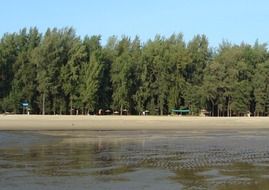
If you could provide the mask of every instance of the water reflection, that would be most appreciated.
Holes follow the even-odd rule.
[[[27,137],[32,136],[39,139],[38,143],[31,140],[27,142],[24,134],[16,134],[15,141],[19,142],[24,139],[24,146],[14,142],[10,147],[6,141],[6,147],[0,146],[0,171],[1,185],[7,189],[14,189],[14,184],[28,182],[27,188],[46,187],[39,182],[45,179],[45,184],[53,186],[52,179],[57,181],[59,189],[67,189],[59,185],[61,181],[74,184],[74,181],[66,181],[67,179],[82,180],[93,187],[102,183],[103,188],[116,189],[120,187],[132,187],[140,189],[150,180],[151,184],[144,189],[156,189],[156,185],[160,183],[168,185],[167,189],[219,189],[223,190],[236,189],[269,189],[269,183],[269,138],[264,134],[269,134],[268,131],[261,131],[262,136],[256,132],[254,136],[249,135],[253,132],[237,133],[231,132],[221,136],[218,132],[206,134],[206,131],[194,134],[186,131],[176,132],[124,132],[120,133],[106,132],[64,132],[53,133],[55,139],[48,135],[50,131],[45,134],[27,134]],[[2,136],[14,135],[11,133],[1,133]],[[20,183],[19,179],[25,179]]]

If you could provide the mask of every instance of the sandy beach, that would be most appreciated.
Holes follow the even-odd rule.
[[[54,115],[56,116],[48,115],[0,115],[0,130],[165,130],[188,129],[234,129],[243,128],[247,129],[256,128],[269,128],[269,117],[229,117],[231,118],[223,117],[192,117],[170,116],[64,116]]]

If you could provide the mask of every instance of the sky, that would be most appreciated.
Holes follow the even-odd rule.
[[[208,38],[211,47],[216,47],[224,40],[238,44],[242,42],[253,44],[257,40],[262,43],[269,43],[269,0],[0,0],[1,4],[0,19],[0,37],[5,33],[17,32],[24,27],[32,27],[36,26],[42,33],[49,27],[55,27],[59,28],[66,27],[74,27],[78,35],[82,37],[86,35],[102,35],[102,43],[105,43],[110,36],[115,35],[120,37],[124,35],[134,38],[137,34],[144,42],[155,37],[156,34],[168,37],[174,33],[183,33],[185,41],[190,41],[196,34],[205,34]]]

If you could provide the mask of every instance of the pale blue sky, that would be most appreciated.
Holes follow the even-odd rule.
[[[227,40],[233,43],[239,43],[242,41],[253,44],[257,38],[261,42],[269,42],[269,1],[265,0],[94,0],[0,0],[1,5],[0,16],[0,33],[1,37],[5,32],[16,32],[25,27],[37,26],[42,33],[49,27],[60,27],[70,26],[74,27],[80,36],[88,35],[101,34],[104,42],[112,35],[120,36],[124,34],[133,37],[137,34],[144,41],[155,36],[157,34],[168,36],[174,33],[182,32],[186,40],[190,40],[195,34],[204,34],[209,38],[210,46],[216,47],[223,40]]]

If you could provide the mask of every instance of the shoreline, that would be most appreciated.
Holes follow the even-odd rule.
[[[33,131],[58,130],[94,130],[92,131],[105,130],[119,131],[130,130],[171,130],[190,129],[190,130],[205,129],[269,129],[269,117],[203,117],[181,116],[89,116],[51,115],[0,115],[0,131],[18,131],[29,130]]]

